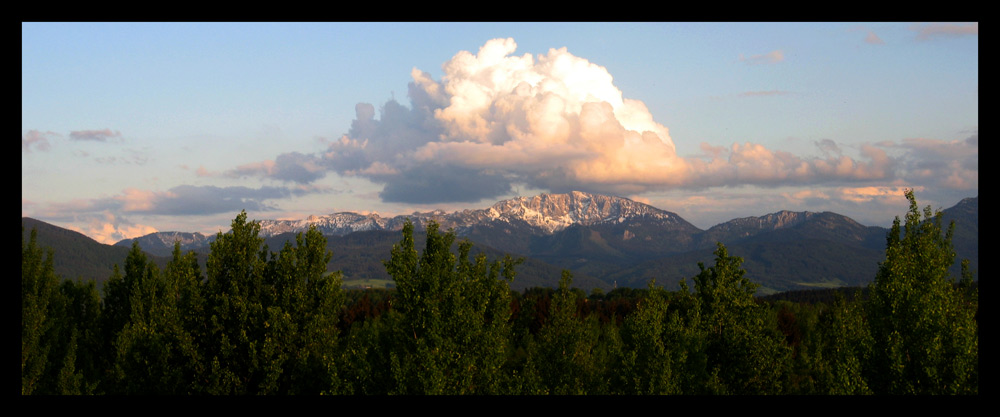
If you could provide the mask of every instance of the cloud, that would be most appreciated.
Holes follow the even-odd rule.
[[[254,176],[271,178],[283,181],[304,184],[312,182],[325,176],[327,169],[321,159],[315,156],[307,155],[295,152],[280,155],[273,161],[269,160],[242,165],[233,170],[227,172],[227,176],[233,177]]]
[[[216,173],[207,169],[203,165],[199,165],[199,166],[196,171],[196,176],[201,177],[211,177],[216,175]]]
[[[886,198],[896,198],[904,193],[904,187],[883,187],[867,186],[869,187],[843,188],[836,191],[840,194],[839,200],[843,200],[859,202],[867,202],[875,199]]]
[[[49,218],[65,218],[80,213],[113,213],[117,215],[131,214],[152,215],[206,215],[236,213],[242,210],[251,211],[273,211],[277,210],[272,201],[290,197],[330,191],[323,187],[313,186],[296,186],[288,188],[270,187],[251,188],[239,186],[226,187],[181,185],[165,191],[157,191],[129,188],[114,196],[83,200],[75,200],[67,203],[51,204],[39,210],[42,216]]]
[[[865,43],[877,45],[884,44],[884,41],[873,32],[874,31],[869,30],[864,40]]]
[[[121,137],[121,133],[117,131],[113,131],[109,129],[105,129],[101,130],[94,130],[72,131],[69,136],[71,140],[81,140],[107,142],[110,139],[119,138]]]
[[[947,141],[934,139],[920,138],[903,139],[898,145],[891,146],[905,151],[905,156],[901,158],[902,168],[902,177],[912,183],[920,183],[953,189],[968,190],[978,189],[978,132],[963,140]]]
[[[744,62],[749,65],[771,64],[781,62],[784,60],[783,50],[777,50],[764,54],[754,55],[746,57],[742,54],[739,55],[739,61]]]
[[[512,55],[517,46],[512,39],[497,39],[488,42],[475,54],[463,50],[443,65],[445,74],[441,81],[434,80],[426,73],[414,68],[409,91],[410,109],[392,100],[380,108],[380,118],[376,120],[374,106],[359,103],[351,130],[338,141],[332,143],[323,158],[329,168],[341,174],[362,176],[386,185],[381,195],[386,201],[451,202],[493,197],[509,192],[514,182],[549,189],[586,188],[587,183],[599,188],[615,188],[623,182],[649,182],[645,175],[637,175],[629,165],[660,169],[663,176],[674,170],[669,164],[677,158],[667,128],[655,122],[643,103],[623,97],[605,68],[570,54],[566,48],[551,49],[545,55]]]
[[[919,24],[913,25],[909,28],[917,33],[916,40],[929,40],[937,38],[950,38],[968,36],[978,36],[978,21],[971,23],[941,23]]]
[[[50,148],[49,137],[58,136],[58,134],[50,131],[42,132],[35,130],[31,130],[22,137],[22,152],[31,152],[33,148],[39,151],[48,151]]]
[[[815,142],[817,146],[824,154],[828,155],[832,154],[839,155],[841,154],[841,150],[835,141],[825,138]]]
[[[911,144],[904,146],[890,142],[843,147],[828,138],[817,142],[821,157],[805,157],[747,142],[722,146],[700,143],[700,155],[680,156],[667,127],[657,123],[643,102],[625,97],[606,68],[570,53],[566,48],[552,49],[541,55],[515,55],[516,45],[512,39],[496,39],[486,42],[475,54],[463,50],[442,65],[444,73],[439,81],[417,68],[412,69],[408,107],[392,99],[379,106],[359,102],[355,107],[356,117],[347,133],[328,144],[327,150],[317,154],[285,153],[271,160],[246,164],[228,172],[230,176],[258,176],[307,186],[329,172],[366,179],[383,186],[379,196],[383,201],[422,204],[471,202],[504,196],[517,186],[559,192],[578,190],[623,195],[636,195],[653,191],[747,185],[769,187],[833,184],[857,186],[900,179],[901,169],[913,164],[916,159],[937,157]],[[781,50],[744,60],[749,62],[780,61]],[[776,90],[743,93],[746,97],[782,95],[787,92]],[[968,184],[975,169],[955,177],[950,184]]]
[[[120,216],[116,216],[110,212],[104,212],[86,216],[81,220],[87,222],[86,226],[82,227],[72,225],[68,225],[67,228],[84,234],[101,243],[112,245],[124,239],[135,238],[159,231],[151,226],[132,223]]]
[[[853,26],[848,29],[849,32],[859,32],[857,31],[865,32],[864,42],[869,44],[876,45],[880,45],[885,43],[875,32],[868,28],[864,26]]]

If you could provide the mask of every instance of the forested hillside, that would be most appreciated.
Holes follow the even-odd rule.
[[[344,290],[341,271],[327,271],[332,258],[326,237],[314,228],[272,247],[260,234],[260,225],[240,213],[232,223],[232,232],[216,236],[204,261],[177,246],[162,267],[134,241],[121,264],[114,264],[103,287],[56,273],[52,259],[63,255],[44,248],[35,229],[22,230],[22,395],[68,394],[351,395],[417,394],[540,395],[628,394],[739,395],[786,394],[978,394],[978,289],[968,268],[958,276],[948,273],[955,261],[951,230],[930,207],[921,210],[909,191],[910,210],[889,229],[884,256],[873,266],[873,281],[862,294],[807,301],[755,298],[759,284],[749,279],[748,265],[721,243],[715,244],[711,262],[697,262],[672,291],[652,280],[643,288],[579,290],[571,271],[561,271],[558,288],[511,289],[524,265],[522,259],[479,250],[431,221],[421,235],[407,222],[383,257],[384,272],[396,283],[392,290]],[[352,244],[384,244],[385,235],[371,234]]]

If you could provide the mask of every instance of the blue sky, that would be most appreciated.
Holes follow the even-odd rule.
[[[575,189],[627,196],[678,214],[702,229],[736,217],[764,215],[778,210],[839,212],[864,224],[885,226],[907,209],[903,189],[915,188],[918,202],[942,209],[978,194],[978,23],[956,22],[686,23],[22,23],[22,214],[79,231],[105,243],[158,231],[223,232],[241,208],[255,219],[298,218],[347,210],[391,215],[438,209],[484,208],[505,197]]]

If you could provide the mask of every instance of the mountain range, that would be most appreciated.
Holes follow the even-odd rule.
[[[388,217],[375,214],[337,213],[298,220],[259,220],[262,235],[273,250],[313,225],[328,238],[328,247],[334,254],[328,269],[342,271],[346,280],[365,278],[389,279],[380,261],[388,257],[392,244],[398,242],[403,224],[409,219],[420,232],[431,220],[472,242],[492,259],[507,253],[525,258],[513,287],[556,286],[562,269],[572,270],[576,287],[609,289],[617,286],[644,287],[651,278],[671,289],[683,278],[689,279],[698,273],[698,262],[711,266],[717,241],[725,244],[731,255],[743,257],[748,277],[761,285],[760,294],[815,287],[858,286],[871,281],[883,257],[887,228],[862,225],[849,218],[832,212],[803,212],[781,211],[757,217],[738,218],[701,230],[672,212],[624,198],[575,191],[563,194],[544,194],[500,201],[488,208],[453,212],[435,211]],[[978,197],[966,199],[944,211],[946,221],[956,221],[954,244],[958,259],[967,258],[974,269],[978,268]],[[180,241],[182,250],[192,250],[206,257],[214,236],[182,232],[160,232],[119,242],[108,248],[127,249],[136,240],[142,249],[162,262],[169,257],[175,241]],[[56,263],[63,254],[57,248]]]

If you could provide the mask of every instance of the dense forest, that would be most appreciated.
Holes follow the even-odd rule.
[[[390,290],[344,290],[338,272],[328,272],[325,236],[313,229],[273,252],[259,235],[259,225],[240,213],[232,223],[232,232],[217,235],[203,268],[194,252],[183,253],[176,245],[170,262],[162,270],[135,244],[99,292],[94,282],[63,279],[52,270],[53,253],[22,237],[22,395],[138,394],[295,395],[473,394],[477,395],[678,394],[807,394],[978,394],[978,287],[967,267],[957,279],[947,272],[955,260],[951,242],[953,226],[943,227],[941,213],[919,208],[911,191],[906,194],[911,206],[904,219],[896,219],[886,238],[886,254],[871,285],[853,292],[827,291],[822,298],[805,292],[784,297],[755,298],[756,285],[745,277],[743,261],[718,244],[713,265],[698,264],[699,272],[672,292],[652,282],[644,289],[619,288],[608,292],[574,289],[572,274],[564,272],[557,288],[509,289],[516,278],[519,259],[472,256],[472,245],[433,224],[427,227],[426,245],[418,252],[409,223],[384,263],[396,286]]]

